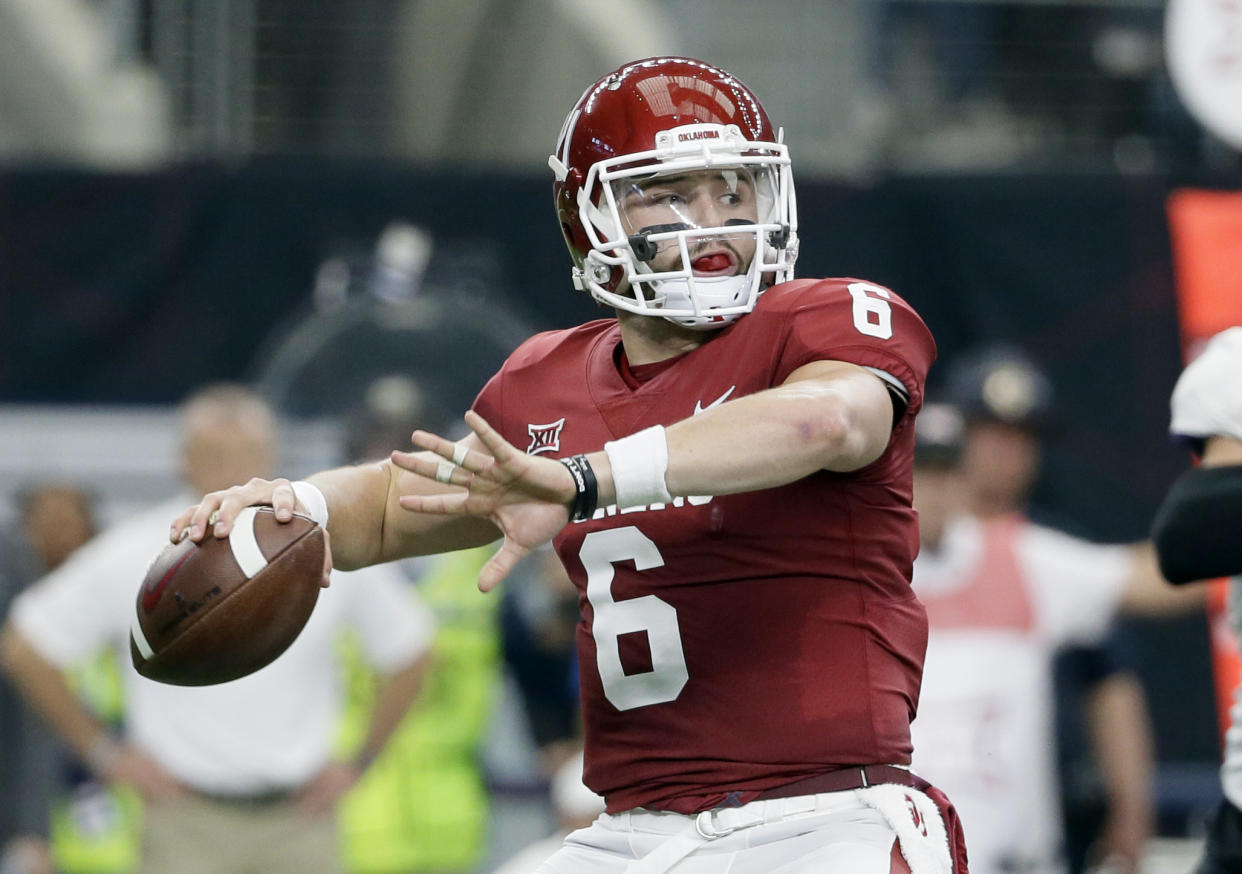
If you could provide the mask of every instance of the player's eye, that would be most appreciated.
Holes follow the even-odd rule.
[[[661,191],[648,191],[645,195],[647,203],[651,205],[677,205],[684,202],[683,198],[679,193],[672,191],[665,190]]]

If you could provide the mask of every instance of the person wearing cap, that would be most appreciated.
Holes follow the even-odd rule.
[[[1093,738],[1108,739],[1095,750],[1108,793],[1108,821],[1091,854],[1108,872],[1134,872],[1151,827],[1151,739],[1140,685],[1110,662],[1107,645],[1113,619],[1119,610],[1156,615],[1201,604],[1201,593],[1174,593],[1160,578],[1149,545],[1097,545],[1030,521],[1024,506],[1039,470],[1042,436],[1052,419],[1052,389],[1046,377],[1026,356],[1010,348],[994,348],[962,358],[949,371],[949,404],[927,404],[916,423],[915,504],[920,516],[920,547],[912,582],[929,615],[929,643],[919,715],[913,726],[915,769],[952,792],[970,837],[972,874],[1017,871],[1033,874],[1064,874],[1068,869],[1056,757],[1054,661],[1068,647],[1081,647],[1091,687],[1087,710]]]

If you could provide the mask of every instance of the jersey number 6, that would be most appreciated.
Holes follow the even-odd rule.
[[[633,561],[637,571],[661,567],[664,561],[656,545],[634,526],[593,532],[585,536],[579,555],[587,574],[587,597],[594,611],[593,628],[598,670],[606,698],[620,711],[675,700],[688,680],[688,672],[684,656],[676,610],[666,602],[653,595],[615,601],[611,589],[616,561]],[[622,666],[619,644],[620,635],[645,631],[651,655],[652,670],[628,675]]]
[[[853,320],[855,328],[862,334],[880,339],[889,339],[893,336],[891,307],[888,301],[891,297],[891,293],[883,287],[865,282],[853,282],[848,285],[848,289],[853,299]]]

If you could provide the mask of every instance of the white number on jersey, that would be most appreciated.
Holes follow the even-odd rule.
[[[893,336],[891,307],[888,301],[892,296],[887,289],[867,282],[852,282],[847,287],[853,298],[853,324],[861,334],[887,340]]]
[[[597,665],[606,698],[620,711],[675,700],[688,680],[676,609],[653,594],[615,602],[611,589],[615,571],[613,563],[633,560],[636,570],[642,571],[663,566],[664,561],[656,545],[634,526],[589,533],[584,539],[579,555],[587,574],[587,597],[594,610],[593,635],[595,639]],[[621,662],[618,639],[621,634],[646,631],[653,669],[644,673],[626,674]]]

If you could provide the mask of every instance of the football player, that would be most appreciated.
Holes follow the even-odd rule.
[[[1181,476],[1171,488],[1156,516],[1153,533],[1163,573],[1169,581],[1179,584],[1229,575],[1228,617],[1235,636],[1242,634],[1242,536],[1242,393],[1238,377],[1242,372],[1242,327],[1233,327],[1213,337],[1199,356],[1186,367],[1173,390],[1170,433],[1187,441],[1202,463]],[[1212,820],[1203,859],[1194,874],[1225,874],[1242,870],[1242,689],[1235,690],[1221,771],[1224,797]]]
[[[226,536],[238,510],[249,504],[272,503],[281,519],[300,509],[327,524],[337,566],[350,567],[503,540],[479,576],[480,589],[491,590],[530,549],[550,540],[580,593],[578,638],[585,731],[585,783],[607,801],[607,814],[574,835],[540,871],[654,874],[677,867],[750,874],[775,871],[965,872],[960,826],[945,796],[910,772],[910,724],[918,697],[928,622],[909,585],[918,534],[911,504],[913,428],[936,345],[910,305],[886,287],[858,279],[793,280],[798,220],[788,151],[754,94],[731,74],[698,60],[664,57],[629,63],[590,86],[568,115],[551,158],[556,211],[573,261],[573,283],[617,314],[570,329],[539,334],[520,346],[482,390],[465,418],[473,433],[457,443],[417,430],[412,441],[425,452],[396,452],[383,464],[326,471],[299,482],[260,480],[207,496],[172,522],[172,537]]]

